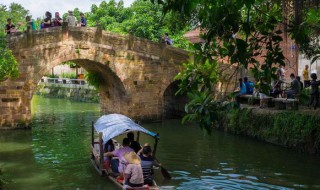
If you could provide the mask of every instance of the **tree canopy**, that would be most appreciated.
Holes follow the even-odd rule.
[[[130,7],[124,7],[124,4],[122,0],[118,2],[114,0],[110,0],[109,2],[104,1],[98,6],[93,4],[90,12],[86,14],[89,27],[90,26],[96,26],[99,22],[103,29],[108,31],[123,34],[127,34],[130,32],[132,32],[134,36],[148,39],[156,42],[167,32],[174,41],[174,46],[184,48],[188,48],[188,42],[184,39],[182,37],[183,34],[190,29],[190,26],[185,18],[178,15],[179,14],[170,13],[166,15],[162,15],[162,5],[153,4],[149,1],[139,0],[134,1]]]
[[[12,23],[18,23],[18,21],[23,21],[29,12],[28,10],[27,10],[19,4],[15,3],[11,3],[9,7],[0,4],[0,24],[1,22],[0,28],[1,32],[0,33],[0,81],[7,80],[5,79],[11,78],[15,78],[19,76],[18,64],[15,58],[10,50],[6,49],[5,44],[5,37],[6,37],[4,32],[5,28],[5,24],[7,23],[7,19],[10,18],[12,19]]]
[[[183,92],[188,93],[190,102],[186,106],[187,115],[184,120],[194,120],[199,121],[200,125],[210,132],[211,127],[219,121],[219,110],[223,109],[221,103],[224,99],[220,99],[214,89],[220,79],[223,78],[223,70],[221,67],[226,59],[230,67],[234,66],[236,69],[229,79],[236,79],[237,74],[242,76],[242,72],[245,68],[253,75],[256,81],[260,81],[258,88],[268,94],[270,81],[276,78],[275,72],[280,65],[285,65],[285,59],[280,45],[284,37],[290,36],[297,43],[299,50],[310,57],[320,54],[318,35],[319,31],[319,18],[318,1],[296,0],[283,1],[277,0],[165,0],[149,0],[153,3],[162,5],[164,14],[173,13],[178,13],[188,18],[191,23],[197,23],[193,26],[201,28],[204,43],[194,45],[194,61],[190,63],[185,64],[185,69],[177,75],[177,79],[181,80],[179,93]]]

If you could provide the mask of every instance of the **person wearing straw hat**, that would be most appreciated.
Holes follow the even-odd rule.
[[[124,165],[122,162],[124,154],[128,152],[134,152],[134,150],[133,149],[129,147],[130,143],[130,141],[128,138],[124,138],[123,140],[122,147],[111,152],[108,152],[104,153],[104,156],[107,157],[119,157],[119,162],[113,159],[112,159],[111,163],[112,169],[114,173],[120,173],[119,180],[122,180],[123,177]],[[113,160],[114,162],[114,163],[112,162]]]
[[[124,170],[125,184],[126,184],[132,187],[141,187],[144,185],[143,172],[140,164],[141,162],[141,161],[138,155],[134,152],[129,152],[124,155],[124,159],[126,160],[127,164]]]

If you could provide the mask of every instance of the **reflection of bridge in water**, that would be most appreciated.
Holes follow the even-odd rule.
[[[69,27],[65,24],[61,27],[57,27],[45,29],[38,31],[28,31],[24,33],[15,33],[7,36],[7,47],[12,50],[19,64],[20,75],[18,79],[14,80],[8,80],[0,84],[0,127],[7,126],[15,127],[18,123],[27,124],[31,118],[30,103],[33,94],[40,79],[54,67],[66,61],[72,61],[89,72],[102,74],[103,80],[100,86],[100,100],[102,113],[121,113],[137,119],[161,119],[163,114],[164,107],[174,109],[173,106],[167,105],[166,100],[173,102],[170,98],[175,96],[171,94],[166,94],[166,92],[174,93],[174,90],[166,90],[174,81],[174,77],[178,72],[182,62],[186,62],[189,58],[187,52],[164,44],[155,43],[145,39],[137,38],[131,35],[122,35],[114,34],[103,31],[99,28]]]

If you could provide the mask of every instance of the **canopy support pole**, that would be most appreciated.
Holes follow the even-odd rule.
[[[99,164],[100,162],[99,168],[100,166],[100,170],[104,169],[103,168],[104,162],[104,154],[103,145],[102,134],[100,131],[99,136],[99,146],[100,152],[99,150],[100,154],[100,160]]]
[[[153,157],[155,157],[157,148],[158,140],[159,132],[155,137],[155,142],[153,152]]]
[[[137,136],[136,141],[139,142],[140,134],[139,130],[137,133]]]
[[[92,141],[92,147],[94,147],[94,123],[92,120],[92,129],[91,133]]]

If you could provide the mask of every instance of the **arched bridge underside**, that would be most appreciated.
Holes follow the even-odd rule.
[[[7,36],[7,45],[13,52],[19,64],[20,75],[18,79],[5,81],[0,83],[0,128],[8,127],[13,128],[20,125],[27,126],[31,119],[30,103],[34,92],[40,79],[54,67],[66,61],[72,61],[90,72],[100,73],[104,80],[100,87],[100,99],[101,109],[103,113],[121,113],[137,119],[147,120],[159,119],[162,117],[163,109],[163,96],[166,89],[174,80],[175,75],[178,73],[182,63],[189,59],[187,52],[162,44],[152,42],[148,40],[137,38],[131,35],[120,35],[105,32],[98,28],[71,27],[65,26],[51,28],[38,31],[29,31],[22,33],[15,33]]]

